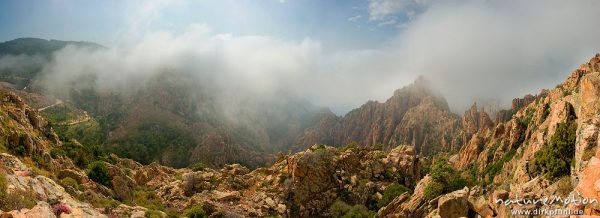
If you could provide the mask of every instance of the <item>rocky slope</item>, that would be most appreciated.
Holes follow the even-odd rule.
[[[419,182],[412,196],[404,195],[397,198],[378,213],[382,217],[433,217],[437,216],[446,217],[471,216],[478,215],[482,217],[520,217],[512,213],[523,211],[553,211],[556,215],[565,209],[569,209],[572,215],[579,212],[589,215],[600,215],[598,204],[590,201],[599,199],[598,190],[599,179],[598,172],[598,119],[600,115],[600,53],[571,74],[567,80],[550,90],[543,90],[540,94],[513,101],[512,117],[486,130],[478,130],[457,154],[450,156],[450,162],[465,174],[471,174],[476,181],[467,188],[427,200],[418,193],[427,192],[433,181],[427,176]],[[545,204],[541,203],[506,204],[498,203],[497,200],[518,199],[556,199],[556,198],[580,200],[571,203],[557,202]],[[553,214],[545,213],[537,215],[546,216]]]
[[[63,142],[56,136],[51,125],[40,116],[38,111],[28,106],[16,94],[2,91],[2,135],[4,145],[0,158],[0,207],[2,216],[25,217],[37,216],[46,217],[153,217],[184,216],[192,207],[200,205],[205,214],[214,217],[260,217],[271,215],[294,217],[327,216],[341,211],[332,209],[332,205],[355,205],[365,211],[377,209],[377,204],[385,198],[392,200],[385,192],[390,187],[404,187],[405,191],[414,186],[421,176],[418,157],[413,146],[399,146],[386,153],[381,150],[350,146],[338,149],[323,145],[315,145],[302,152],[281,156],[274,165],[252,171],[238,164],[226,165],[221,169],[206,168],[202,167],[175,169],[157,164],[143,165],[129,159],[124,159],[113,155],[91,154],[95,162],[84,162],[80,153],[89,152],[76,141]],[[95,169],[96,164],[104,165],[106,180],[99,178]],[[68,153],[74,149],[75,153]]]
[[[372,146],[378,144],[390,147],[400,144],[409,144],[415,147],[418,153],[427,154],[442,150],[459,149],[464,133],[462,126],[472,123],[478,127],[479,120],[466,120],[461,123],[460,117],[451,112],[445,99],[433,91],[427,81],[423,78],[419,78],[411,85],[395,91],[394,95],[385,102],[381,103],[370,101],[358,108],[351,111],[339,119],[330,116],[316,125],[305,130],[304,134],[297,139],[294,147],[300,147],[318,143],[324,143],[339,146],[354,143],[365,146]]]

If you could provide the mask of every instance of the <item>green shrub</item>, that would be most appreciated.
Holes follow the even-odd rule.
[[[200,171],[204,170],[205,166],[202,162],[199,162],[195,164],[194,165],[192,169],[195,171]]]
[[[350,143],[340,148],[339,150],[344,151],[346,151],[350,149],[354,149],[359,147],[357,143],[355,142],[351,142],[353,143]]]
[[[341,217],[347,213],[352,207],[343,201],[338,199],[329,207],[329,212],[330,212],[332,217]]]
[[[421,175],[425,175],[429,174],[431,170],[432,162],[431,158],[425,157],[424,158],[420,158],[419,163],[421,167]]]
[[[33,208],[36,204],[36,200],[31,194],[26,192],[16,191],[9,193],[7,191],[7,185],[6,176],[4,172],[0,172],[0,210],[4,211],[19,210],[23,208]]]
[[[497,150],[500,145],[496,143],[495,144],[488,148],[487,155],[487,162],[489,162],[493,161],[494,157],[495,154]]]
[[[31,195],[31,193],[20,191],[13,191],[15,192],[8,193],[3,197],[5,198],[0,199],[0,210],[7,211],[15,210],[19,210],[25,208],[32,208],[36,205],[36,201],[35,197]]]
[[[26,154],[26,151],[24,146],[20,145],[16,147],[13,150],[14,154],[19,155],[17,156],[22,156]]]
[[[457,174],[455,169],[450,165],[447,159],[448,158],[440,157],[435,161],[431,168],[430,175],[435,181],[446,181]]]
[[[570,167],[573,161],[575,153],[575,146],[577,123],[573,120],[563,123],[559,123],[553,136],[551,137],[549,145],[536,152],[534,156],[534,160],[530,171],[535,174],[543,173],[547,179],[554,179],[563,176],[570,175]]]
[[[189,218],[203,218],[207,217],[207,216],[202,206],[196,205],[189,209],[184,212],[184,215]]]
[[[424,198],[429,201],[442,194],[443,194],[444,190],[444,185],[438,182],[432,181],[434,182],[429,183],[424,189]]]
[[[72,187],[78,190],[82,190],[82,188],[80,184],[74,179],[70,177],[66,177],[61,180],[61,184]]]
[[[377,206],[380,208],[385,206],[390,203],[393,199],[402,194],[406,192],[410,193],[410,189],[404,186],[397,183],[395,183],[390,185],[386,188],[382,197],[377,203]]]
[[[372,150],[383,150],[385,146],[384,145],[384,144],[379,143],[374,145],[373,145],[371,149]]]
[[[484,170],[484,177],[488,179],[490,181],[501,171],[505,163],[509,161],[513,158],[516,153],[516,149],[511,149],[511,150],[504,154],[504,156],[499,160],[488,165]]]
[[[433,180],[436,184],[432,185],[430,192],[430,194],[435,194],[437,193],[442,194],[451,192],[456,190],[461,189],[468,185],[467,179],[461,177],[461,173],[453,168],[445,157],[438,157],[432,165],[431,169],[429,174]],[[438,188],[441,190],[439,192]]]
[[[479,173],[479,169],[477,165],[474,163],[470,163],[464,170],[467,174],[468,175],[467,182],[470,185],[468,186],[473,186],[478,184]]]
[[[376,217],[376,213],[373,212],[368,210],[364,205],[355,205],[345,214],[344,214],[343,218],[372,218]]]
[[[51,156],[55,158],[62,156],[70,158],[77,166],[81,168],[85,168],[94,160],[108,160],[108,155],[102,151],[98,146],[94,145],[90,145],[84,146],[75,141],[65,141],[62,146],[53,148],[50,152]]]
[[[322,152],[326,150],[328,148],[325,145],[321,144],[316,144],[312,146],[311,147],[310,149],[314,152]]]
[[[149,209],[163,211],[165,210],[165,207],[160,199],[156,195],[156,194],[155,190],[150,187],[144,186],[138,186],[134,193],[134,198],[133,203],[136,205],[142,206]]]
[[[447,187],[445,189],[446,192],[451,192],[457,190],[462,189],[467,186],[468,186],[468,181],[465,179],[459,176],[454,176],[449,179]]]
[[[122,203],[118,201],[113,199],[101,198],[97,198],[99,199],[93,199],[92,203],[98,207],[107,209],[108,208],[115,208],[119,206]]]
[[[146,211],[144,215],[147,218],[162,218],[163,216],[163,214],[159,211],[150,209]]]
[[[597,146],[594,145],[585,149],[584,154],[582,158],[584,160],[590,160],[594,155],[595,157],[596,151]]]
[[[517,121],[517,125],[519,129],[519,134],[518,138],[516,142],[516,146],[519,146],[523,144],[524,141],[525,143],[526,137],[526,133],[530,121],[526,119],[520,119]]]
[[[7,183],[5,173],[1,172],[0,173],[0,199],[3,199],[7,194]]]
[[[550,112],[550,107],[549,103],[546,103],[544,106],[542,116],[542,120],[544,120],[549,116]]]
[[[483,151],[485,147],[485,143],[483,142],[481,142],[477,144],[477,152],[479,153]]]
[[[105,163],[101,161],[96,161],[89,165],[88,172],[87,174],[89,178],[99,184],[101,184],[107,187],[112,187],[111,182],[111,178]]]

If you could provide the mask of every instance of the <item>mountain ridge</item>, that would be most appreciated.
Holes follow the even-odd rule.
[[[458,139],[450,136],[463,133],[444,133],[442,129],[436,129],[434,135],[441,135],[441,137],[430,137],[422,132],[428,125],[436,122],[440,122],[447,127],[459,125],[459,116],[451,112],[445,99],[438,93],[431,89],[429,82],[423,77],[419,77],[412,84],[396,90],[392,96],[384,102],[369,101],[358,108],[352,110],[335,121],[331,117],[327,123],[327,127],[322,123],[314,128],[321,129],[328,128],[332,130],[320,133],[325,135],[317,135],[318,131],[307,129],[304,135],[298,138],[295,147],[300,147],[304,145],[323,143],[337,146],[341,146],[352,143],[357,143],[364,146],[371,146],[379,144],[389,147],[399,144],[410,144],[416,147],[419,153],[425,141],[432,140],[434,145],[424,149],[423,153],[428,153],[430,148],[443,147],[447,149],[455,148]],[[439,121],[435,121],[427,117],[421,116],[426,110]],[[417,123],[426,123],[416,127]],[[328,139],[323,141],[318,139]]]
[[[41,55],[49,57],[52,53],[65,47],[71,45],[81,47],[87,47],[97,49],[106,47],[96,43],[84,41],[66,41],[51,39],[49,40],[40,38],[30,37],[23,37],[0,43],[0,55]]]
[[[563,205],[508,205],[493,203],[498,199],[506,200],[525,196],[535,199],[544,197],[578,195],[593,199],[600,198],[595,186],[600,180],[597,170],[600,157],[600,54],[596,54],[589,62],[582,65],[557,87],[514,101],[508,120],[494,123],[488,115],[475,104],[461,116],[451,113],[445,103],[418,86],[401,89],[385,103],[369,102],[342,119],[322,110],[311,129],[320,141],[339,133],[326,127],[330,125],[343,127],[342,121],[372,130],[348,134],[350,139],[362,139],[365,144],[353,143],[334,147],[316,144],[296,153],[278,155],[274,164],[252,170],[238,164],[225,164],[219,169],[198,165],[177,169],[160,165],[156,162],[144,165],[133,160],[106,153],[89,144],[82,144],[75,139],[56,135],[53,124],[9,90],[0,92],[0,130],[2,141],[0,160],[0,202],[18,202],[18,204],[1,204],[2,213],[17,216],[67,216],[52,209],[68,207],[73,215],[106,216],[189,216],[193,214],[218,217],[236,216],[259,217],[272,215],[284,217],[350,216],[409,217],[459,217],[463,216],[508,217],[511,210],[534,209],[561,209]],[[587,215],[600,215],[598,204],[568,205],[568,209],[582,211]],[[384,139],[400,145],[377,146],[371,144]],[[405,141],[396,142],[394,137]]]

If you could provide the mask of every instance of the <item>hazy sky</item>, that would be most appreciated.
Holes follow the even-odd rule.
[[[230,33],[238,35],[263,35],[292,40],[301,40],[308,37],[318,39],[329,47],[342,48],[362,48],[376,46],[394,36],[399,31],[396,27],[408,20],[407,14],[394,11],[382,11],[366,0],[343,0],[333,1],[311,0],[141,0],[111,0],[89,1],[61,0],[22,0],[12,1],[0,1],[0,26],[4,27],[0,34],[0,40],[4,41],[25,36],[70,40],[83,40],[97,42],[108,46],[121,43],[125,40],[137,40],[145,34],[157,31],[167,31],[174,34],[182,33],[192,24],[206,24],[219,33]],[[398,7],[392,5],[384,7]]]
[[[459,1],[407,0],[177,0],[122,1],[28,0],[11,1],[0,1],[0,41],[29,36],[41,38],[98,42],[111,48],[101,52],[73,49],[58,52],[56,61],[45,69],[59,81],[84,72],[98,74],[102,84],[126,84],[165,68],[196,72],[200,75],[214,74],[225,86],[236,87],[242,85],[259,92],[286,89],[319,105],[331,107],[339,115],[371,99],[386,100],[394,90],[410,83],[419,75],[426,75],[442,91],[456,111],[462,110],[475,99],[496,99],[505,105],[513,98],[537,92],[542,88],[551,88],[566,78],[571,71],[600,51],[600,27],[600,1],[585,0],[577,1],[525,0],[521,1],[487,0]]]

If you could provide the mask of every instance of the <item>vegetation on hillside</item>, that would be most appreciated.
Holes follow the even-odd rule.
[[[83,169],[87,168],[90,163],[96,160],[109,160],[108,155],[104,152],[96,145],[83,145],[76,141],[64,141],[62,146],[53,147],[50,153],[53,158],[61,156],[70,158],[77,166]]]
[[[105,163],[101,161],[98,161],[91,163],[87,171],[87,176],[92,180],[95,182],[103,185],[110,188],[112,187],[110,173],[109,175],[108,169]]]
[[[31,208],[35,206],[36,202],[35,198],[31,194],[31,193],[15,190],[11,192],[8,192],[8,186],[6,176],[4,172],[0,172],[0,210],[4,211],[19,210],[23,208]]]
[[[406,192],[407,192],[411,193],[412,191],[408,188],[400,184],[396,183],[393,183],[387,187],[386,188],[381,199],[377,202],[377,206],[380,208],[385,206],[388,204],[395,198]]]
[[[368,210],[364,205],[357,205],[351,206],[346,203],[343,201],[338,199],[330,206],[329,211],[331,217],[340,218],[372,218],[376,217],[376,213]]]
[[[530,165],[530,173],[537,175],[542,174],[549,179],[554,179],[571,174],[571,165],[572,165],[575,153],[575,146],[577,123],[573,120],[569,121],[557,124],[556,130],[554,134],[551,138],[548,146],[543,148],[535,153],[535,157],[533,161]]]
[[[189,150],[195,146],[195,141],[192,136],[181,129],[172,126],[159,123],[152,123],[148,122],[141,125],[129,136],[127,138],[114,142],[121,145],[113,149],[117,155],[134,159],[144,164],[148,164],[154,161],[161,160],[167,153],[174,156],[170,159],[175,162],[169,164],[175,167],[184,167],[188,166],[188,159],[190,154]]]
[[[189,218],[203,218],[207,217],[206,213],[202,207],[197,205],[190,208],[185,211],[184,210],[184,215]]]
[[[513,159],[513,158],[516,153],[516,149],[512,149],[507,152],[498,160],[494,162],[489,163],[485,168],[483,171],[483,181],[488,184],[492,182],[495,176],[498,175],[503,168],[505,163],[506,163]]]
[[[451,192],[456,190],[461,189],[468,185],[468,181],[461,176],[460,172],[453,168],[449,163],[447,157],[440,156],[434,160],[429,173],[433,181],[426,186],[424,192],[425,198],[430,200],[442,194]]]

